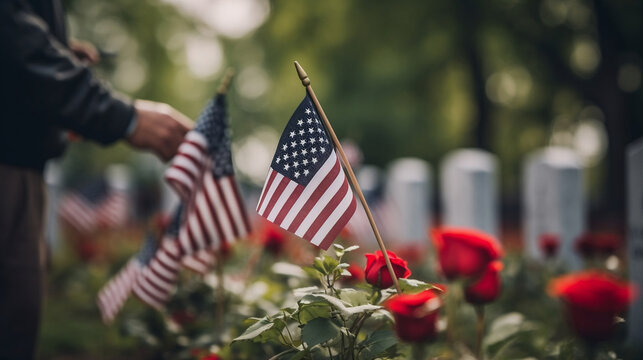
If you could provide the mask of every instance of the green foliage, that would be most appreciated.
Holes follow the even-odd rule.
[[[374,302],[382,300],[378,289],[370,287],[370,292],[358,289],[339,287],[339,282],[349,264],[342,262],[344,255],[358,249],[357,245],[345,248],[337,243],[334,247],[335,257],[325,254],[314,259],[312,267],[307,267],[307,273],[321,285],[295,289],[293,293],[297,300],[295,309],[284,308],[276,315],[259,319],[232,342],[244,342],[277,343],[291,347],[278,355],[277,359],[295,354],[293,358],[308,358],[314,354],[333,354],[342,358],[352,358],[356,356],[365,359],[373,359],[397,344],[390,331],[377,331],[366,336],[360,334],[364,323],[382,308]],[[391,323],[388,317],[379,316],[375,321],[382,326],[387,326]],[[423,285],[429,285],[419,282],[411,282],[410,288],[418,288]],[[295,333],[289,329],[300,329],[300,333]]]

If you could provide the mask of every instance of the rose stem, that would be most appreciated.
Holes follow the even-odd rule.
[[[481,360],[482,360],[482,340],[484,333],[484,305],[480,305],[475,307],[477,318],[477,334],[475,352],[476,350],[476,357]]]

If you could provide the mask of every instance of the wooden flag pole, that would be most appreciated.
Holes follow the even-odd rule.
[[[398,294],[401,294],[401,289],[391,263],[385,246],[371,212],[349,162],[338,139],[315,94],[311,86],[311,82],[307,74],[298,62],[293,61],[302,84],[306,89],[319,113],[320,116],[339,154],[350,181],[360,200],[367,215],[370,224],[377,240],[379,246],[384,256],[388,271],[394,284]]]
[[[226,94],[235,72],[233,68],[228,68],[225,73],[222,81],[217,91],[218,94],[222,94],[222,95]]]

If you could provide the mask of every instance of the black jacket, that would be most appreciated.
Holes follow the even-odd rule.
[[[130,122],[135,115],[135,111],[129,100],[117,96],[94,76],[68,49],[62,7],[59,0],[0,0],[0,163],[42,170],[46,160],[60,155],[64,150],[66,141],[61,129],[68,129],[103,144],[108,144],[123,137]]]

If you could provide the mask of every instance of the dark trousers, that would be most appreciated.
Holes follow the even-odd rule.
[[[34,358],[37,337],[41,311],[41,302],[43,294],[44,253],[43,228],[45,198],[43,178],[40,172],[0,164],[0,359],[8,359],[17,360]]]

